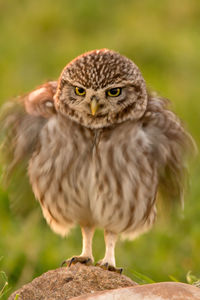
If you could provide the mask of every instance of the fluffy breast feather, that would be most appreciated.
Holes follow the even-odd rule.
[[[113,128],[104,130],[94,131],[84,128],[77,124],[71,121],[67,122],[56,117],[50,120],[41,133],[41,145],[32,157],[29,167],[29,174],[34,193],[40,201],[45,217],[49,223],[56,222],[61,224],[59,225],[66,228],[68,223],[78,223],[82,225],[93,225],[108,229],[116,232],[131,231],[135,231],[137,227],[141,227],[145,225],[154,208],[155,197],[157,182],[157,175],[155,165],[150,162],[148,157],[149,147],[149,141],[145,138],[145,134],[137,124],[132,122],[122,124]]]

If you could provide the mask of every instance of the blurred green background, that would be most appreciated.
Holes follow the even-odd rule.
[[[49,79],[56,79],[67,62],[83,52],[97,48],[111,48],[129,57],[139,66],[149,87],[164,96],[172,100],[174,110],[184,121],[199,145],[200,91],[200,0],[145,0],[139,1],[123,0],[60,0],[56,1],[50,0],[0,0],[0,99],[1,103],[8,99],[26,92],[34,88]],[[181,281],[185,281],[187,272],[191,270],[196,276],[200,277],[200,161],[198,156],[190,173],[190,190],[186,196],[185,210],[169,211],[168,217],[164,216],[168,206],[163,210],[159,211],[157,223],[150,232],[140,237],[135,241],[119,241],[116,248],[117,266],[124,267],[124,273],[133,278],[133,269],[148,276],[156,281],[168,281],[170,275]],[[10,292],[48,270],[58,267],[63,260],[81,252],[81,236],[79,228],[73,230],[67,238],[63,239],[52,232],[43,219],[39,205],[35,202],[36,206],[29,214],[22,218],[10,208],[8,193],[1,187],[0,194],[0,258],[0,269],[7,273],[10,290],[4,297],[6,300]],[[103,233],[99,230],[95,235],[94,242],[94,253],[96,261],[104,255]],[[0,289],[3,283],[1,278]]]

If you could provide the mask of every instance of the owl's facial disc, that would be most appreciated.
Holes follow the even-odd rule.
[[[68,104],[71,109],[78,111],[83,114],[87,114],[88,117],[99,118],[103,117],[108,116],[112,113],[117,111],[121,109],[120,104],[126,99],[128,91],[127,87],[121,87],[113,85],[109,85],[108,87],[96,90],[91,88],[87,88],[77,83],[72,82],[68,82],[68,84],[63,87],[63,95],[67,95],[66,100],[67,102],[67,98],[70,100]]]
[[[145,82],[137,66],[132,61],[116,52],[106,49],[102,49],[89,52],[82,55],[75,59],[65,67],[60,77],[56,97],[56,107],[59,112],[82,125],[91,128],[99,128],[106,127],[129,120],[136,120],[144,114],[147,103],[147,94]]]

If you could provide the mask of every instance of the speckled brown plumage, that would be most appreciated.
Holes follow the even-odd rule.
[[[14,128],[10,138],[14,144],[13,159],[12,165],[21,161],[26,153],[29,157],[28,173],[33,191],[41,205],[44,216],[51,227],[57,233],[65,235],[71,227],[77,224],[81,225],[83,236],[83,251],[80,258],[74,258],[74,262],[79,261],[84,262],[93,261],[92,250],[92,239],[94,228],[99,227],[105,229],[106,254],[100,265],[112,270],[115,265],[114,248],[117,235],[122,234],[132,238],[149,229],[154,224],[156,213],[156,197],[159,186],[165,187],[165,195],[181,198],[183,190],[185,154],[192,143],[192,139],[184,129],[179,119],[169,110],[167,101],[154,94],[148,94],[144,80],[137,66],[129,59],[113,51],[102,49],[86,53],[69,63],[62,72],[58,82],[50,82],[43,85],[20,100],[19,107],[25,106],[21,115],[11,112],[6,114],[6,128]],[[113,97],[109,90],[115,94],[118,88],[119,95]],[[81,95],[76,93],[76,86],[80,91]],[[31,129],[34,134],[27,134]],[[24,148],[25,144],[30,146]]]

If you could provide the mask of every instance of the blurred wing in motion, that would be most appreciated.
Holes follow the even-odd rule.
[[[57,81],[51,81],[40,86],[35,90],[16,100],[5,103],[1,109],[0,120],[0,148],[1,152],[0,154],[1,164],[3,167],[2,174],[3,172],[3,182],[9,190],[9,195],[11,195],[11,205],[17,213],[25,214],[35,203],[35,201],[30,201],[34,199],[29,182],[27,174],[27,168],[28,162],[37,145],[40,132],[43,126],[44,126],[48,119],[56,113],[54,105],[54,97],[57,86]]]
[[[157,161],[159,176],[159,191],[162,197],[163,198],[170,202],[179,199],[182,205],[184,204],[184,191],[187,181],[187,156],[188,156],[197,151],[195,142],[189,133],[184,128],[181,122],[175,114],[168,109],[169,104],[169,100],[159,97],[154,93],[149,95],[149,99],[147,109],[142,119],[144,129],[150,139],[151,143],[153,160]]]

